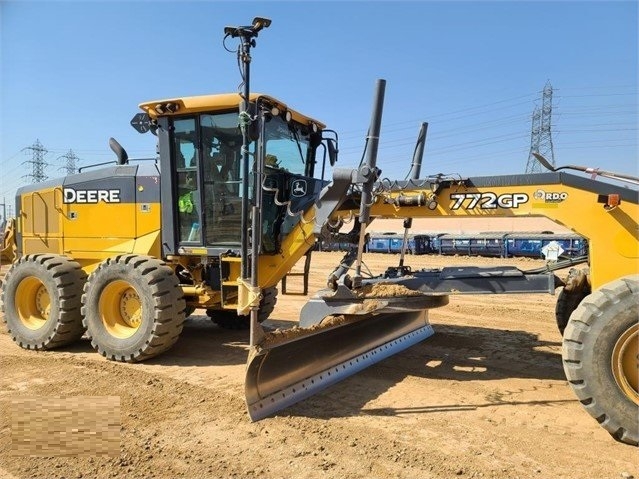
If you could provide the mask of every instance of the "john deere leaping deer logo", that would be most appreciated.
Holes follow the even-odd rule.
[[[307,185],[306,180],[300,179],[298,179],[293,181],[292,188],[292,195],[296,197],[301,197],[306,195],[307,191]]]

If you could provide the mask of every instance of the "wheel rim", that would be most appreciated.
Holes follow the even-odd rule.
[[[35,276],[29,276],[20,282],[16,290],[15,301],[18,316],[22,324],[29,329],[36,330],[43,327],[50,317],[51,301],[49,293],[42,281]]]
[[[132,337],[139,329],[142,322],[142,304],[139,296],[136,290],[126,281],[118,280],[110,283],[105,287],[100,297],[99,304],[99,311],[102,322],[108,333],[115,337],[122,339]]]
[[[636,404],[639,405],[638,373],[639,367],[639,324],[634,324],[623,333],[615,345],[612,356],[612,367],[615,380],[626,396]]]

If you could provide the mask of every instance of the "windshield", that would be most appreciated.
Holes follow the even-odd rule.
[[[266,136],[265,134],[266,152],[265,163],[267,167],[279,168],[293,174],[304,175],[306,172],[306,165],[308,157],[309,137],[308,129],[302,125],[293,122],[287,123],[282,117],[277,116],[270,119],[266,124]]]

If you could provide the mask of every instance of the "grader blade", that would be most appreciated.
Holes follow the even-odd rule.
[[[448,303],[448,295],[432,296],[419,304],[414,298],[407,298],[414,306],[414,311],[407,307],[400,311],[394,305],[398,305],[400,298],[382,298],[379,304],[387,304],[371,313],[331,316],[309,327],[289,329],[266,334],[262,342],[251,349],[248,360],[245,385],[246,402],[250,418],[257,421],[310,396],[358,372],[431,336],[434,332],[428,321],[428,307],[442,306]]]

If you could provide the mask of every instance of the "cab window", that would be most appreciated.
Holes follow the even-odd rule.
[[[278,116],[270,119],[266,125],[266,149],[265,164],[267,168],[277,168],[293,174],[302,175],[306,174],[306,167],[309,141],[308,134],[297,124],[287,124],[283,118]]]
[[[177,176],[177,190],[178,230],[180,242],[201,242],[199,211],[201,211],[199,189],[198,166],[198,150],[195,119],[191,118],[174,120],[173,141],[173,153],[175,160]]]

